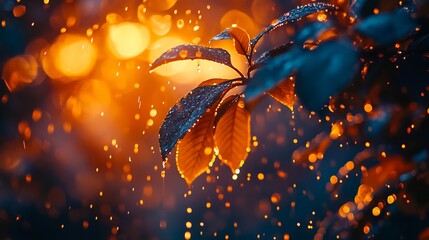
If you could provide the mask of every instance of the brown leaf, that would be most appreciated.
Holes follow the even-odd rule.
[[[246,55],[249,53],[250,45],[250,39],[249,35],[246,31],[241,28],[237,27],[236,27],[229,29],[229,34],[233,37],[234,41],[234,45],[236,49],[236,50],[239,54]]]
[[[215,140],[219,153],[219,159],[231,168],[233,173],[243,165],[247,157],[248,153],[247,149],[250,147],[250,112],[244,107],[244,103],[241,99],[232,104],[219,121],[216,128],[215,136]]]
[[[215,159],[214,148],[213,125],[215,112],[212,107],[197,121],[195,125],[185,136],[179,143],[177,146],[176,160],[176,164],[179,172],[189,186],[190,186],[197,177],[206,171]]]
[[[286,106],[292,111],[293,111],[293,106],[296,99],[295,90],[294,92],[295,86],[294,79],[291,77],[285,80],[278,85],[274,88],[269,91],[269,95],[279,102]]]

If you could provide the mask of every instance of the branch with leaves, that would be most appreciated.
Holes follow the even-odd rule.
[[[324,151],[333,146],[332,142],[347,139],[356,143],[364,139],[372,142],[371,155],[380,161],[375,172],[373,167],[367,171],[365,166],[368,156],[359,154],[351,161],[353,166],[361,166],[362,175],[372,174],[372,182],[368,184],[368,177],[363,178],[362,185],[369,186],[381,194],[378,199],[384,199],[389,192],[381,189],[386,182],[393,181],[406,190],[407,184],[428,178],[429,146],[425,137],[429,132],[427,85],[429,63],[427,59],[429,52],[429,31],[427,1],[398,1],[395,6],[384,7],[382,0],[370,5],[370,0],[356,0],[339,6],[325,3],[312,3],[292,10],[286,13],[252,39],[244,29],[234,27],[224,30],[209,41],[232,40],[237,53],[244,56],[248,64],[248,69],[244,74],[232,65],[229,53],[223,49],[192,45],[180,45],[162,54],[152,65],[152,69],[171,61],[201,59],[217,62],[236,71],[238,75],[236,79],[211,79],[202,83],[177,102],[167,115],[160,129],[160,143],[162,158],[166,159],[171,150],[177,145],[176,164],[180,173],[189,185],[210,167],[217,157],[235,173],[244,163],[248,155],[250,142],[250,113],[247,106],[256,102],[264,95],[268,95],[292,110],[298,101],[306,110],[325,116],[326,121],[331,121],[332,130],[330,134],[322,132],[311,142],[311,146],[295,151],[292,157],[299,163],[306,161],[310,156]],[[292,40],[263,53],[255,60],[256,48],[261,39],[275,29],[293,22],[300,28],[294,36],[288,36]],[[246,86],[241,94],[228,96],[228,92],[236,86]],[[364,211],[357,227],[365,225],[370,211]],[[392,175],[392,172],[410,176],[406,182],[400,180],[404,176]],[[409,81],[394,75],[400,73],[414,80]],[[401,70],[402,64],[417,73]],[[379,203],[373,201],[363,209],[367,209]],[[339,187],[330,185],[328,189],[339,191]],[[381,171],[384,175],[377,179],[377,171]],[[413,67],[412,62],[418,62],[419,68]],[[408,189],[407,194],[419,194]],[[381,11],[374,6],[390,9]],[[391,156],[387,156],[386,150],[391,151]],[[343,179],[342,172],[336,179]],[[412,166],[403,170],[400,166]],[[318,14],[324,15],[320,20]],[[330,221],[324,221],[328,226]]]

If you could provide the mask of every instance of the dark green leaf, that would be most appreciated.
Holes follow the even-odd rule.
[[[358,58],[357,53],[352,43],[344,38],[340,40],[324,42],[313,51],[302,49],[296,47],[285,53],[271,60],[264,66],[258,70],[249,82],[245,90],[245,97],[248,102],[253,100],[263,93],[278,85],[284,79],[297,72],[298,76],[296,80],[295,90],[299,99],[310,110],[318,110],[328,101],[330,96],[336,93],[349,84],[356,72],[358,63]]]
[[[317,40],[318,37],[324,32],[329,29],[333,26],[332,22],[329,21],[325,22],[321,22],[317,21],[310,24],[309,24],[300,31],[299,32],[295,38],[295,43],[300,46],[304,44],[304,42],[308,41],[309,40]]]
[[[337,93],[349,84],[356,73],[359,62],[357,51],[351,42],[347,39],[340,39],[335,41],[328,41],[323,43],[314,50],[306,53],[306,59],[297,72],[297,76],[295,90],[298,97],[303,105],[308,109],[314,111],[320,110],[323,105],[329,101],[329,96],[332,96]]]
[[[183,60],[187,60],[202,59],[216,62],[222,64],[226,65],[233,68],[230,55],[226,50],[219,48],[212,48],[194,45],[187,44],[183,44],[175,47],[169,50],[164,53],[157,59],[151,64],[151,71],[157,67],[170,62]]]
[[[258,65],[264,64],[264,63],[273,58],[290,50],[294,45],[294,44],[292,41],[281,46],[271,50],[264,52],[253,64],[250,68],[252,69],[253,66]]]
[[[253,39],[250,41],[251,46],[255,46],[258,41],[266,34],[272,30],[278,27],[288,23],[298,21],[302,18],[311,14],[321,11],[330,11],[339,9],[335,6],[330,4],[324,3],[311,3],[294,9],[281,16],[276,22],[269,26],[260,33]]]
[[[306,56],[302,50],[295,47],[289,51],[275,58],[270,61],[265,65],[258,70],[255,74],[249,81],[247,86],[244,92],[245,96],[245,100],[248,102],[253,100],[263,93],[269,90],[274,87],[278,84],[283,80],[293,74],[306,60]]]
[[[160,134],[159,138],[162,158],[165,159],[167,155],[171,150],[179,139],[181,139],[185,134],[193,125],[200,116],[217,101],[221,98],[226,91],[231,85],[232,81],[220,83],[219,85],[209,85],[198,87],[189,92],[186,96],[180,99],[169,111],[161,126],[159,134]]]
[[[354,18],[360,18],[362,14],[362,12],[364,7],[367,2],[367,0],[352,0],[349,9],[349,14]]]
[[[416,22],[412,16],[413,11],[413,7],[409,7],[407,6],[392,12],[384,13],[373,15],[367,18],[363,21],[356,27],[356,31],[366,37],[370,38],[378,45],[385,45],[392,44],[399,40],[401,40],[405,38],[414,32],[418,26]]]
[[[232,39],[232,37],[229,33],[230,29],[228,28],[226,29],[215,36],[209,40],[209,42],[213,41],[222,40]]]

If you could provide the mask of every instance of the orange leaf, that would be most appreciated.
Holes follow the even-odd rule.
[[[288,78],[282,82],[274,88],[269,91],[269,95],[279,102],[286,106],[292,111],[293,111],[293,106],[296,99],[294,79],[292,78]]]
[[[215,159],[214,150],[213,152],[214,146],[213,128],[215,111],[212,108],[207,111],[195,124],[194,126],[177,145],[176,160],[176,164],[179,172],[189,186],[190,186],[197,177],[206,171]]]
[[[243,165],[247,157],[248,153],[247,149],[250,147],[250,114],[248,110],[244,108],[244,103],[240,98],[240,100],[232,104],[219,121],[216,128],[215,139],[219,152],[219,159],[231,168],[233,173]]]
[[[234,27],[229,30],[229,34],[233,37],[234,41],[234,45],[236,49],[236,50],[239,54],[246,55],[248,54],[250,47],[250,39],[249,35],[246,31],[241,28],[237,27]]]

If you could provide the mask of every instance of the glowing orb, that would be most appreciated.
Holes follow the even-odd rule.
[[[147,47],[149,43],[150,39],[150,33],[147,27],[137,23],[125,22],[110,26],[108,31],[107,44],[111,52],[117,57],[121,59],[127,59],[135,57],[141,54]]]

